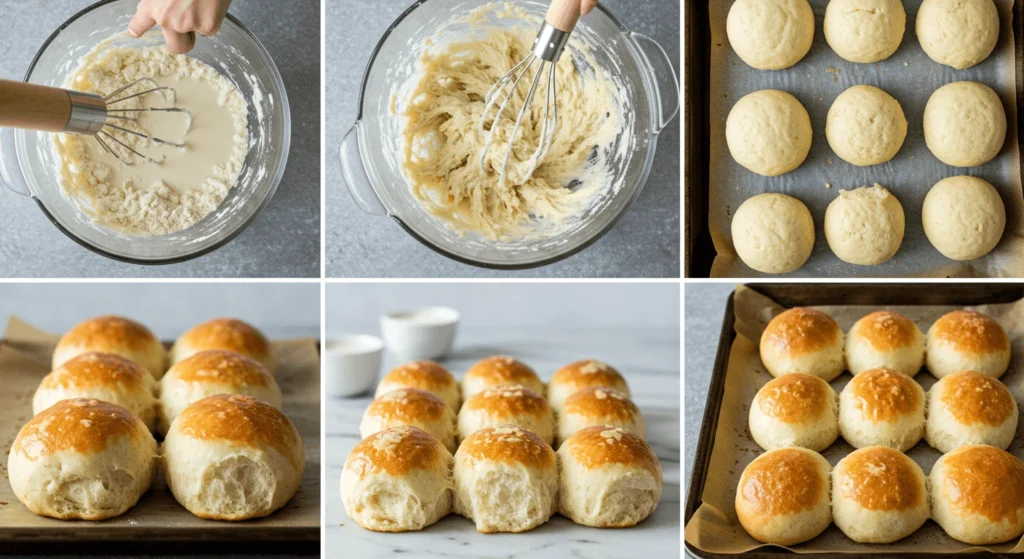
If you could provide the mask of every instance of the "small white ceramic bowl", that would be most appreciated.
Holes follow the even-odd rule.
[[[453,345],[460,316],[457,310],[445,307],[426,307],[407,311],[391,312],[381,317],[381,330],[384,341],[390,355],[396,360],[401,362],[424,359],[440,359],[449,353]]]
[[[345,397],[359,395],[370,391],[376,384],[380,371],[384,342],[378,337],[366,335],[340,335],[327,338],[324,348],[324,364],[326,393],[330,397]]]

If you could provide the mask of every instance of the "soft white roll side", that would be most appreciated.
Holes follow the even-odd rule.
[[[1015,400],[1007,387],[992,377],[971,371],[964,371],[943,377],[928,392],[928,412],[925,439],[934,448],[947,453],[961,446],[984,444],[1006,450],[1013,441],[1018,425],[1019,410]]]
[[[987,445],[961,447],[941,456],[933,466],[929,478],[932,502],[931,516],[950,537],[969,544],[984,545],[1004,542],[1020,537],[1024,532],[1024,462],[1007,452]]]

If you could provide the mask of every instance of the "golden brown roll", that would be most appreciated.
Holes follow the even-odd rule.
[[[256,328],[240,320],[229,318],[217,318],[198,325],[181,335],[171,349],[172,364],[183,360],[201,351],[210,350],[222,350],[231,351],[248,357],[259,362],[272,374],[276,373],[277,363],[272,346],[266,337]]]
[[[873,369],[857,375],[849,382],[840,395],[839,422],[840,432],[845,440],[854,447],[885,446],[901,451],[905,451],[916,445],[924,434],[926,395],[920,385],[908,376],[888,369]]]
[[[546,399],[528,388],[518,385],[507,385],[489,388],[472,396],[465,401],[458,415],[458,434],[460,440],[465,440],[473,433],[488,427],[515,426],[535,433],[549,445],[554,444],[554,415]]]
[[[490,387],[509,385],[521,385],[541,395],[546,394],[545,387],[533,369],[519,360],[506,356],[493,356],[484,359],[473,365],[466,373],[462,381],[462,393],[464,399],[468,399],[472,396]]]
[[[1024,463],[1008,452],[988,446],[978,445],[958,448],[942,456],[934,465],[929,476],[932,502],[932,517],[950,537],[969,544],[984,545],[1004,542],[1020,537],[1024,532]]]
[[[753,538],[761,542],[782,545],[793,545],[810,540],[822,533],[832,521],[830,502],[830,465],[820,454],[803,448],[793,447],[769,451],[758,457],[743,470],[736,492],[735,507],[740,523]]]
[[[971,371],[964,371],[945,376],[930,389],[928,396],[928,413],[925,438],[931,446],[946,454],[959,446],[983,444],[1005,449],[1012,443],[1018,424],[1018,407],[1009,389],[998,380],[986,375]]]
[[[451,453],[457,449],[456,434],[456,419],[455,412],[434,394],[422,390],[406,388],[389,391],[373,401],[364,413],[360,426],[360,434],[364,439],[377,432],[401,425],[408,425],[417,427],[437,438]]]
[[[58,342],[53,353],[52,368],[56,369],[69,360],[84,353],[94,352],[111,353],[122,356],[139,364],[153,375],[153,379],[160,380],[166,369],[166,352],[162,344],[151,331],[141,324],[125,318],[116,316],[102,316],[87,320],[77,325],[63,335]]]
[[[901,452],[887,447],[876,446],[859,449],[843,458],[833,470],[833,521],[852,540],[862,543],[891,543],[912,534],[927,521],[930,511],[925,475],[919,465]]]
[[[806,448],[819,452],[831,446],[838,436],[838,396],[828,383],[818,377],[797,372],[773,379],[760,389],[754,399],[749,411],[749,427],[754,440],[765,450],[794,446]]]
[[[887,368],[914,377],[924,365],[925,353],[925,336],[913,321],[898,313],[887,311],[878,311],[867,315],[856,322],[847,335],[845,356],[847,366],[850,372],[855,375],[867,370],[878,368]]]
[[[558,416],[558,443],[561,444],[576,432],[590,426],[610,426],[622,428],[638,436],[642,439],[646,439],[646,422],[639,408],[623,393],[610,388],[600,387],[592,387],[575,392],[564,401],[562,409]]]
[[[959,371],[975,371],[999,379],[1007,370],[1011,356],[1011,349],[1008,336],[998,322],[983,314],[971,311],[963,310],[951,312],[939,318],[930,328],[927,335],[927,368],[937,379]]]
[[[405,388],[411,388],[427,391],[437,396],[451,408],[453,412],[457,412],[461,403],[460,388],[455,379],[447,369],[437,363],[430,361],[421,360],[407,363],[394,368],[379,383],[375,396],[377,398],[390,391]]]
[[[844,369],[844,335],[838,324],[828,315],[815,309],[798,307],[784,311],[771,320],[762,334],[760,341],[760,356],[768,372],[777,377],[792,373],[804,373],[820,377],[826,381],[831,381],[840,375]]]
[[[615,369],[609,365],[600,361],[590,359],[575,362],[565,366],[555,372],[548,387],[548,399],[551,406],[556,412],[560,412],[565,401],[569,396],[578,391],[586,388],[599,387],[611,388],[625,394],[628,398],[631,394],[628,385],[622,375]]]

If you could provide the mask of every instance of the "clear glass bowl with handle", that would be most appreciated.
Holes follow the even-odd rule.
[[[58,179],[58,166],[50,133],[7,129],[0,131],[0,177],[9,189],[33,199],[55,226],[83,246],[112,259],[141,264],[165,264],[191,259],[223,246],[251,223],[273,196],[284,173],[290,145],[290,111],[283,81],[268,52],[250,31],[229,14],[216,36],[200,39],[190,55],[214,67],[236,85],[249,104],[248,123],[250,134],[250,147],[240,180],[219,208],[193,227],[172,234],[146,237],[127,235],[95,225],[61,190]],[[30,65],[24,81],[60,87],[77,67],[80,59],[102,41],[126,30],[137,4],[137,0],[106,0],[89,7],[71,18],[48,38]],[[145,44],[164,44],[161,34],[152,32],[145,36],[154,40]],[[113,44],[139,44],[127,36]]]
[[[679,111],[679,86],[674,67],[664,50],[654,40],[626,28],[602,6],[580,20],[573,34],[584,34],[599,65],[625,88],[629,122],[622,138],[633,138],[630,147],[612,164],[612,183],[620,186],[597,197],[571,225],[556,236],[518,240],[492,241],[473,234],[460,234],[426,212],[410,191],[395,153],[400,151],[401,128],[399,118],[391,114],[392,93],[400,91],[414,69],[420,46],[442,26],[493,0],[421,0],[408,9],[391,25],[378,44],[366,69],[359,100],[359,115],[339,146],[344,180],[358,207],[371,214],[392,217],[412,236],[439,253],[467,264],[496,269],[520,269],[545,265],[566,258],[586,248],[611,229],[640,193],[651,169],[658,136]],[[545,2],[516,2],[534,16],[543,17],[548,7]]]

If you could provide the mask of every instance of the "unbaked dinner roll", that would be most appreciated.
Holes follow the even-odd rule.
[[[489,388],[472,396],[465,401],[458,414],[458,435],[460,440],[464,440],[477,431],[488,427],[515,426],[535,433],[549,445],[554,445],[554,415],[546,399],[538,393],[519,385],[507,385]]]
[[[160,382],[160,433],[166,433],[172,421],[190,404],[216,394],[239,394],[252,397],[267,403],[278,409],[282,409],[282,393],[275,379],[265,367],[253,359],[233,352],[220,350],[205,350],[174,364]]]
[[[880,88],[868,85],[856,85],[846,90],[835,99],[828,113],[826,123],[826,137],[830,146],[841,159],[857,166],[869,166],[888,162],[898,153],[906,139],[908,124],[904,111],[897,100]]]
[[[405,425],[391,428],[372,434],[356,445],[348,456],[341,477],[341,496],[347,514],[365,529],[382,532],[402,532],[422,529],[436,522],[452,511],[453,491],[453,459],[451,454],[435,437],[416,427]]]
[[[801,373],[793,373],[776,378],[764,385],[757,393],[750,408],[749,417],[749,427],[755,442],[765,450],[794,446],[806,448],[820,452],[833,444],[838,436],[838,395],[827,382],[818,377]]]
[[[456,416],[454,411],[435,395],[419,389],[399,389],[385,393],[371,403],[364,413],[359,427],[361,437],[365,439],[374,433],[398,426],[407,425],[419,428],[435,437],[445,446],[448,451],[453,453],[457,449],[456,432]]]
[[[847,191],[841,190],[838,197],[832,201],[826,209],[824,227],[827,242],[834,254],[845,262],[858,265],[878,265],[886,262],[896,255],[902,243],[905,231],[905,216],[902,205],[885,187],[877,184]]]
[[[114,354],[91,352],[72,358],[43,378],[33,397],[33,414],[38,414],[61,400],[80,398],[95,399],[121,406],[134,414],[152,431],[156,426],[157,401],[153,394],[154,386],[152,375],[139,364]]]
[[[783,312],[773,318],[762,333],[759,349],[762,361],[769,373],[776,377],[793,373],[804,373],[820,377],[826,381],[830,381],[839,376],[844,369],[844,334],[838,324],[827,314],[816,309],[796,307]]]
[[[804,162],[811,148],[813,132],[809,114],[797,98],[786,91],[767,89],[751,93],[741,98],[730,110],[726,123],[726,142],[730,153],[736,162],[753,173],[769,177],[779,176],[795,170]]]
[[[887,368],[914,377],[922,368],[925,358],[925,336],[915,323],[903,315],[889,311],[876,311],[863,317],[856,322],[847,334],[845,352],[847,368],[852,374],[856,375],[864,371],[879,368]]]
[[[303,442],[290,420],[277,408],[248,396],[221,394],[208,397],[185,408],[172,423],[162,447],[167,485],[179,503],[199,518],[219,520],[242,520],[270,515],[290,500],[299,488],[305,468],[305,452]]]
[[[726,24],[729,43],[738,56],[751,67],[762,70],[778,70],[788,68],[800,61],[809,51],[813,43],[815,28],[815,18],[808,0],[737,0],[730,9]]]
[[[840,393],[839,416],[840,431],[845,441],[857,449],[872,446],[883,446],[902,451],[910,449],[920,441],[924,433],[926,396],[921,386],[910,377],[892,370],[881,368],[862,372],[853,378]]]
[[[967,81],[949,83],[935,91],[926,104],[923,119],[923,129],[926,145],[936,158],[948,165],[958,167],[974,167],[991,161],[999,154],[1004,144],[1007,131],[1007,119],[1001,99],[993,89],[982,83]]]
[[[979,258],[989,253],[998,245],[1004,233],[1006,222],[1006,212],[1005,205],[999,193],[992,184],[980,178],[967,176],[947,177],[935,184],[927,194],[922,207],[922,224],[928,240],[942,255],[953,260],[964,261]]]
[[[802,448],[793,447],[769,451],[758,457],[744,469],[737,487],[735,502],[736,512],[741,524],[751,537],[761,542],[782,545],[795,545],[815,538],[827,528],[832,520],[830,481],[831,466],[819,453]]]
[[[775,193],[767,193],[754,196],[744,201],[733,216],[730,228],[735,251],[744,264],[756,271],[768,274],[782,274],[792,272],[802,267],[811,256],[815,240],[815,228],[811,213],[803,202],[791,196]]]
[[[996,6],[992,0],[924,0],[918,9],[916,24],[916,33],[923,50],[933,61],[959,69],[966,69],[983,61],[992,53],[998,41],[1000,26],[1000,18]]]
[[[155,379],[160,380],[166,369],[166,352],[162,344],[151,331],[141,324],[125,318],[116,316],[103,316],[87,320],[75,326],[61,337],[55,348],[52,359],[52,368],[56,369],[69,360],[83,353],[94,352],[113,353],[134,361],[151,373]]]
[[[873,63],[887,59],[896,52],[902,41],[906,26],[906,13],[900,0],[831,0],[826,9],[823,27],[826,41],[838,55],[846,60],[857,63]]]
[[[466,401],[472,396],[490,387],[509,385],[521,385],[541,395],[546,394],[545,386],[531,367],[516,359],[506,356],[493,356],[484,359],[473,365],[465,374],[462,381],[462,391],[463,397]]]
[[[557,419],[557,441],[559,445],[576,432],[590,426],[610,426],[622,428],[638,436],[642,439],[646,439],[646,425],[644,417],[638,408],[625,393],[605,387],[592,387],[575,392],[565,400]]]
[[[980,545],[1000,543],[1020,537],[1024,532],[1024,463],[1010,453],[990,446],[979,445],[961,447],[943,455],[934,465],[929,476],[932,502],[932,517],[949,536],[966,543]]]
[[[625,394],[628,398],[631,394],[628,385],[623,377],[616,369],[605,363],[594,359],[588,359],[568,364],[555,372],[548,387],[548,400],[551,406],[556,412],[560,412],[565,401],[570,395],[582,389],[594,387],[602,387],[611,388]]]
[[[453,412],[458,410],[461,403],[460,389],[459,385],[449,371],[439,364],[432,361],[421,360],[407,363],[394,368],[382,379],[377,388],[375,399],[393,390],[404,388],[412,388],[427,391],[437,396],[451,408]]]
[[[833,521],[848,537],[859,543],[891,543],[912,534],[926,522],[930,513],[925,474],[919,465],[901,452],[887,447],[875,446],[857,450],[844,457],[833,470]]]
[[[177,340],[171,350],[172,364],[183,360],[201,351],[210,350],[225,350],[241,354],[260,362],[272,374],[276,373],[277,365],[276,357],[268,339],[256,328],[240,320],[228,318],[217,318],[198,325],[181,335]]]
[[[535,434],[517,427],[507,426],[488,428],[475,432],[462,442],[455,456],[454,476],[455,488],[454,512],[475,522],[477,531],[484,533],[528,531],[548,521],[558,508],[558,467],[555,453],[545,441]]]
[[[982,444],[1007,449],[1013,441],[1018,423],[1018,406],[1008,388],[995,378],[972,371],[963,371],[945,376],[930,389],[928,396],[928,413],[925,438],[930,445],[943,453],[947,453],[961,446]]]
[[[951,312],[939,318],[928,330],[927,343],[926,363],[929,370],[936,378],[942,378],[953,373],[963,371],[975,371],[999,379],[1007,370],[1011,356],[1011,346],[1005,330],[993,319],[981,313],[965,310]]]
[[[122,407],[92,399],[70,399],[60,401],[37,415],[20,430],[11,448],[7,466],[10,485],[15,496],[35,514],[60,519],[102,520],[120,515],[136,504],[139,499],[151,486],[157,464],[157,444],[149,430],[138,417]]]
[[[559,512],[577,524],[602,528],[634,526],[654,513],[661,498],[663,483],[661,466],[654,452],[642,438],[624,429],[608,426],[591,426],[576,432],[561,445],[557,453],[559,465]]]

